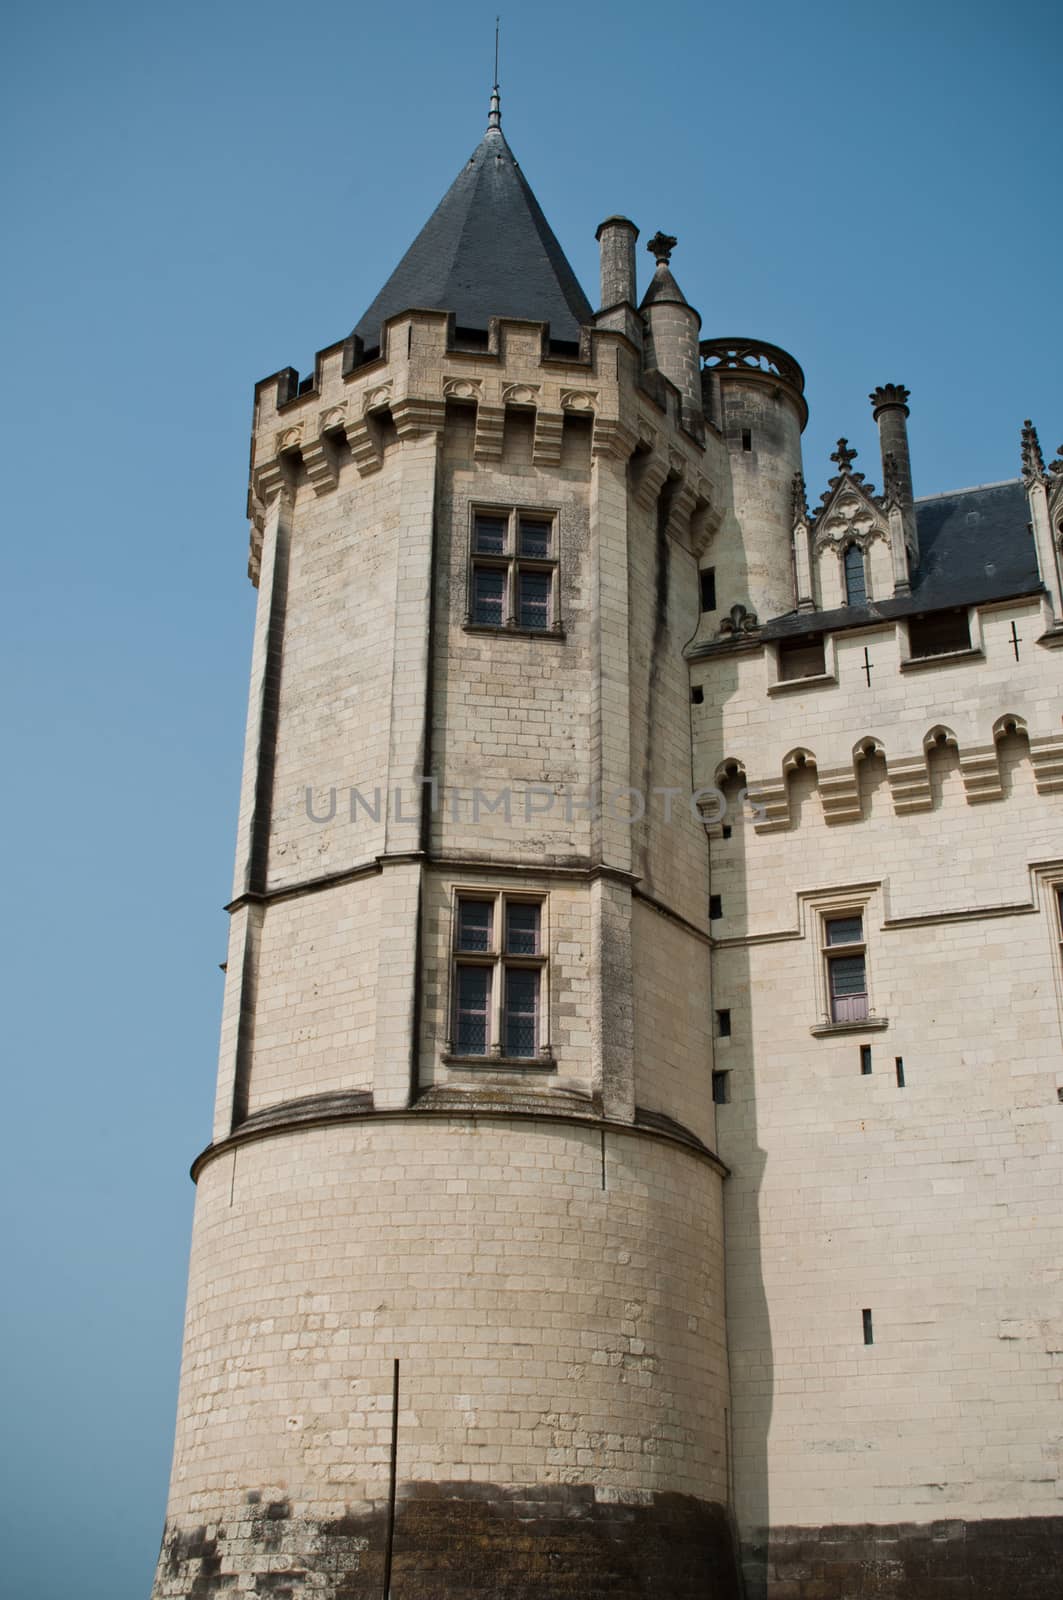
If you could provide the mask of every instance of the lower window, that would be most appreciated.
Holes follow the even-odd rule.
[[[543,952],[543,900],[486,892],[459,895],[456,906],[454,942],[453,1019],[449,1048],[459,1056],[526,1060],[549,1057],[550,1049],[543,1016],[548,961]]]
[[[824,919],[826,976],[831,1022],[855,1022],[867,1018],[869,1011],[864,935],[861,914],[830,917]]]

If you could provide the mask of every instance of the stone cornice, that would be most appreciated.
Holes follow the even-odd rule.
[[[565,880],[591,883],[600,879],[634,887],[639,881],[636,874],[599,862],[551,862],[545,861],[523,862],[482,857],[440,855],[416,852],[374,856],[345,869],[260,891],[242,893],[222,908],[231,914],[247,905],[263,905],[325,891],[386,870],[389,866],[419,860],[432,869],[478,873],[487,878],[516,876],[521,878]]]
[[[194,1160],[189,1173],[195,1182],[208,1163],[247,1144],[324,1127],[355,1123],[404,1122],[408,1124],[438,1120],[463,1120],[504,1122],[538,1121],[561,1126],[592,1128],[613,1135],[652,1139],[675,1146],[708,1163],[722,1177],[729,1177],[729,1170],[713,1151],[689,1129],[669,1117],[636,1107],[633,1123],[608,1120],[589,1097],[571,1096],[572,1105],[563,1104],[551,1090],[544,1093],[542,1106],[536,1106],[526,1085],[522,1084],[510,1091],[493,1086],[485,1090],[451,1091],[452,1097],[434,1105],[427,1094],[406,1109],[376,1110],[369,1091],[344,1091],[285,1102],[251,1115],[227,1137],[209,1145]],[[511,1094],[512,1104],[506,1105],[507,1094]]]

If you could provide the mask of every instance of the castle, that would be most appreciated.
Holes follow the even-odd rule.
[[[636,225],[616,215],[600,224],[600,310],[593,311],[504,139],[496,94],[483,140],[349,339],[256,387],[250,492],[251,576],[259,588],[213,1141],[194,1163],[197,1194],[175,1459],[154,1600],[241,1594],[349,1600],[517,1599],[824,1600],[876,1597],[1046,1600],[1063,1570],[1063,1203],[1063,841],[1060,836],[1063,460],[1046,463],[1028,422],[1016,481],[916,499],[908,456],[908,391],[885,383],[870,396],[883,443],[879,492],[841,439],[823,501],[809,510],[801,459],[804,376],[789,354],[752,338],[706,338],[672,271],[673,238],[657,233],[650,287],[636,294]]]

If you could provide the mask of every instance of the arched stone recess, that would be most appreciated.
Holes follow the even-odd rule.
[[[998,718],[993,726],[993,736],[999,767],[1000,781],[1003,798],[1008,799],[1020,788],[1028,787],[1032,792],[1034,773],[1027,722],[1020,714],[1008,713]]]
[[[927,782],[931,803],[931,809],[940,809],[945,805],[948,795],[948,779],[957,771],[961,771],[962,755],[958,739],[954,731],[945,725],[937,724],[928,730],[923,739],[923,745],[927,769]]]
[[[886,788],[888,773],[885,746],[877,736],[867,734],[854,745],[852,754],[857,783],[861,821],[871,817],[876,793]]]

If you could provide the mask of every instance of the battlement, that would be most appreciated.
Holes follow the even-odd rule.
[[[475,459],[484,463],[500,460],[507,411],[534,416],[533,463],[548,467],[559,465],[566,425],[590,426],[592,454],[638,455],[640,480],[660,484],[670,477],[684,482],[690,504],[720,509],[726,479],[716,435],[692,431],[690,412],[676,386],[657,372],[644,373],[640,353],[623,332],[608,328],[584,328],[577,354],[562,355],[550,340],[548,324],[513,318],[493,318],[481,342],[466,336],[449,313],[415,309],[392,318],[386,326],[382,353],[360,361],[360,340],[353,338],[318,352],[311,379],[287,367],[256,385],[248,511],[252,525],[249,575],[257,582],[265,507],[283,485],[306,481],[318,497],[335,490],[349,467],[361,478],[380,470],[389,441],[444,426],[447,404],[475,408]]]

